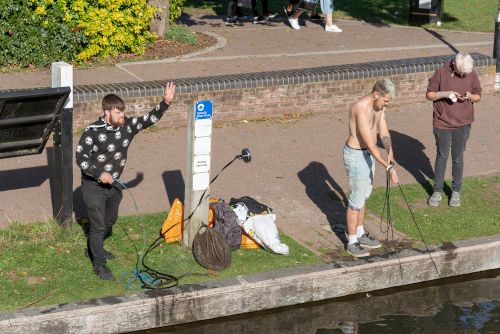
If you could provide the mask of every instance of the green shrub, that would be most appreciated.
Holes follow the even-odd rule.
[[[166,38],[189,44],[196,44],[198,40],[196,35],[195,32],[186,27],[187,26],[173,24],[175,25],[172,25],[170,31],[166,34]]]
[[[172,25],[178,17],[179,18],[182,14],[182,9],[184,6],[186,0],[170,0],[170,4],[169,8],[170,12],[169,13],[169,20]]]
[[[82,33],[74,28],[75,24],[71,20],[65,21],[65,10],[59,1],[13,0],[0,0],[0,66],[18,66],[25,67],[31,65],[38,67],[46,66],[54,61],[73,61],[78,53],[83,49],[85,39]]]
[[[67,0],[69,5],[69,9],[67,15],[78,22],[78,28],[82,31],[86,38],[86,42],[85,49],[76,56],[77,60],[86,61],[95,58],[104,58],[124,53],[128,53],[143,54],[147,45],[153,41],[157,37],[148,31],[148,27],[154,13],[154,9],[147,5],[147,0]]]

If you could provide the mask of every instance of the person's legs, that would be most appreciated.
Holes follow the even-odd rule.
[[[371,182],[370,178],[372,167],[368,162],[373,161],[371,157],[366,150],[361,150],[351,149],[346,145],[344,148],[344,164],[347,172],[349,185],[348,207],[346,215],[347,221],[348,242],[347,251],[356,257],[368,256],[370,254],[360,246],[357,236],[358,223],[363,223],[364,217],[364,211],[365,201],[369,189],[371,189]]]
[[[258,16],[258,14],[257,1],[255,0],[251,0],[251,6],[252,12],[254,17]]]
[[[230,18],[234,18],[235,14],[236,2],[236,0],[230,0],[228,1],[227,12],[227,17]]]
[[[104,239],[106,232],[105,213],[106,215],[106,197],[104,191],[95,181],[87,180],[82,180],[82,189],[83,199],[88,213],[88,217],[90,225],[88,237],[88,247],[94,267],[99,266],[105,266],[106,260],[103,245]]]
[[[427,199],[427,204],[432,207],[437,207],[442,198],[441,192],[442,192],[444,184],[444,178],[446,167],[448,157],[451,143],[451,137],[452,131],[448,130],[433,128],[433,132],[435,137],[436,145],[436,151],[435,171],[433,191],[432,195]]]
[[[291,16],[288,17],[288,20],[291,27],[296,30],[300,30],[300,26],[298,22],[298,19],[303,12],[302,10],[298,9],[296,9]],[[287,9],[287,8],[285,8],[285,10],[288,14]]]
[[[323,13],[326,17],[325,31],[330,32],[342,32],[342,29],[341,29],[337,26],[333,24],[333,16],[332,14],[334,10],[333,1],[334,0],[320,0],[320,2],[321,8]]]
[[[333,4],[332,0],[320,0],[320,6],[323,14],[326,15],[326,25],[333,25],[332,20]]]
[[[462,128],[454,130],[452,136],[451,148],[452,162],[452,176],[453,180],[452,185],[452,191],[460,192],[461,188],[464,164],[463,159],[467,141],[469,137],[470,133],[471,126],[469,125]]]
[[[434,192],[442,192],[444,184],[444,177],[451,144],[452,132],[451,130],[447,130],[435,128],[433,130],[436,142],[436,156],[435,167],[434,186],[433,188]]]

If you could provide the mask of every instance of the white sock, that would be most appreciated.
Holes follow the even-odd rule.
[[[365,234],[364,226],[362,224],[361,226],[357,226],[357,230],[356,234],[357,238],[359,238]]]
[[[348,244],[350,245],[358,242],[357,236],[355,235],[348,235]]]

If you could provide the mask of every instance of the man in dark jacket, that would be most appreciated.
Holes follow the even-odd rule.
[[[126,162],[129,145],[136,134],[142,130],[156,123],[165,113],[173,100],[175,91],[175,84],[170,82],[166,85],[162,101],[150,112],[140,117],[124,117],[125,103],[121,98],[114,94],[108,94],[102,99],[103,116],[86,128],[76,148],[76,161],[82,173],[81,186],[84,202],[87,209],[90,226],[88,238],[87,252],[93,263],[93,269],[96,275],[105,280],[112,280],[113,276],[106,264],[107,259],[113,258],[112,254],[104,250],[104,238],[111,230],[116,221],[122,196],[121,190],[116,186],[116,182],[122,173]]]
[[[458,53],[453,61],[448,62],[441,68],[437,70],[429,80],[426,96],[428,100],[433,102],[433,130],[436,142],[437,153],[436,157],[433,193],[428,200],[428,206],[438,206],[441,198],[447,161],[451,146],[452,162],[452,192],[448,206],[457,207],[461,204],[460,195],[464,163],[463,158],[466,145],[474,118],[474,103],[480,102],[482,90],[478,76],[473,69],[473,58],[467,53]]]

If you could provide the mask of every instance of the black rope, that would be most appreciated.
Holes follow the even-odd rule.
[[[233,162],[242,157],[241,155],[237,155],[220,170],[214,178],[210,182],[208,187],[203,192],[198,203],[187,218],[171,226],[162,233],[150,244],[141,257],[137,247],[134,242],[125,231],[126,236],[131,242],[135,250],[137,255],[134,275],[140,280],[142,286],[140,287],[147,289],[165,289],[177,286],[181,277],[200,275],[206,276],[208,274],[198,273],[186,273],[177,277],[173,275],[159,271],[147,265],[145,261],[147,256],[157,247],[161,244],[167,232],[177,225],[186,222],[184,228],[186,228],[190,222],[193,215],[205,198],[209,198],[209,194],[204,197],[209,187],[227,167],[231,165]],[[134,203],[137,214],[141,219],[135,199],[132,193],[122,181],[116,180],[123,188],[128,191],[131,196]],[[206,226],[208,225],[202,222],[202,226]],[[142,268],[139,268],[139,263],[141,264]]]
[[[430,250],[424,238],[419,226],[416,221],[414,214],[410,207],[406,197],[400,183],[398,181],[398,186],[401,193],[410,213],[413,221],[418,231],[422,241],[424,244],[427,252],[432,262],[437,274],[440,279],[442,277],[441,276],[434,260],[432,257]]]
[[[381,217],[380,226],[380,230],[384,233],[386,233],[386,239],[388,246],[392,240],[393,251],[392,251],[398,259],[400,266],[400,275],[403,280],[403,275],[401,261],[396,251],[398,251],[394,236],[394,225],[392,221],[391,209],[390,200],[391,190],[391,186],[390,169],[386,174],[386,189],[384,203]],[[418,224],[405,195],[400,183],[396,182],[401,193],[409,211],[412,218],[412,220],[416,227],[421,239],[425,246],[426,250],[439,278],[441,278],[439,271],[435,262],[431,254],[431,252],[426,242]],[[384,214],[386,217],[387,228],[388,229],[384,230],[383,226]],[[390,239],[388,238],[390,233]]]

